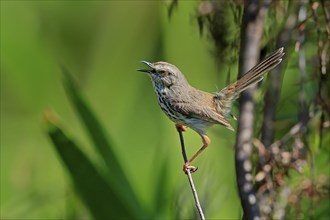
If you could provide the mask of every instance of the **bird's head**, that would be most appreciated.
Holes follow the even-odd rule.
[[[152,63],[145,61],[140,61],[146,65],[151,68],[149,69],[138,69],[137,71],[143,72],[147,72],[149,76],[153,82],[156,86],[163,86],[169,88],[174,85],[181,86],[188,84],[184,76],[179,69],[175,66],[169,63],[161,61],[153,63]]]

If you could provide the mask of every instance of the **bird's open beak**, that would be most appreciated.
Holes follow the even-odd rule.
[[[149,62],[145,61],[139,61],[147,65],[151,68],[153,69],[149,70],[151,69],[148,70],[146,69],[137,69],[137,71],[150,73],[154,72],[153,64]]]

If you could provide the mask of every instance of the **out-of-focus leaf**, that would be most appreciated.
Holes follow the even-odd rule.
[[[137,216],[146,216],[146,213],[142,213],[142,209],[139,205],[139,203],[133,190],[127,179],[117,158],[112,147],[114,145],[108,139],[101,124],[99,122],[88,106],[67,69],[62,66],[62,70],[65,76],[64,83],[66,91],[76,111],[84,125],[86,129],[88,134],[93,142],[98,153],[100,157],[105,163],[108,169],[107,176],[109,180],[109,183],[113,189],[114,189],[124,198],[126,203],[132,208]]]
[[[97,219],[116,219],[120,218],[131,219],[135,217],[131,210],[127,205],[126,202],[121,199],[115,189],[109,185],[104,177],[100,175],[100,174],[96,168],[92,163],[73,141],[65,135],[63,131],[47,116],[46,119],[48,134],[62,160],[69,171],[70,174],[75,187],[92,214]]]
[[[168,10],[168,16],[170,19],[173,13],[174,9],[178,7],[178,0],[172,0],[169,5]]]

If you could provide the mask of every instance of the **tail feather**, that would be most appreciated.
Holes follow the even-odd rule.
[[[219,110],[226,115],[228,115],[230,111],[233,101],[237,98],[239,94],[253,84],[257,83],[263,79],[263,74],[269,71],[278,65],[282,60],[284,54],[283,47],[281,47],[273,53],[251,69],[238,80],[224,88],[220,92],[216,93],[215,98],[219,107]]]
[[[273,68],[278,64],[280,63],[282,59],[281,59],[284,54],[283,52],[283,48],[284,47],[280,48],[267,57],[261,62],[252,68],[239,79],[238,82],[242,81],[246,81],[251,78],[257,77],[264,74],[264,73]]]

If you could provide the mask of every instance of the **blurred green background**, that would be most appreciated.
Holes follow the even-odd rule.
[[[190,218],[194,203],[186,177],[182,171],[183,162],[178,135],[173,124],[161,111],[157,104],[151,83],[146,75],[135,70],[144,66],[138,61],[143,60],[152,61],[165,60],[178,66],[187,77],[192,85],[211,92],[226,85],[228,65],[218,69],[212,51],[214,46],[207,37],[200,35],[195,15],[198,1],[181,1],[172,16],[168,18],[168,3],[160,1],[1,1],[1,164],[0,219],[88,219],[92,216],[74,188],[69,174],[48,137],[42,117],[44,110],[53,109],[61,118],[61,125],[68,134],[98,167],[104,167],[70,102],[63,87],[63,75],[59,65],[67,67],[80,88],[83,95],[111,138],[116,155],[143,209],[150,213],[157,212],[152,217],[165,218],[174,217],[181,218]],[[209,132],[213,144],[194,162],[200,170],[193,176],[208,218],[221,219],[237,219],[242,214],[236,188],[233,147],[235,139],[234,133],[220,126],[214,126]],[[283,119],[279,126],[287,128],[287,119],[296,114],[296,105],[294,96],[298,91],[298,86],[293,86],[299,73],[291,70],[291,74],[285,74],[284,93],[291,93],[291,98],[281,98],[279,117]],[[193,131],[189,130],[184,134],[188,155],[192,155],[201,145],[200,137]],[[161,202],[156,195],[160,184],[163,196]],[[236,62],[231,71],[235,72]]]
[[[173,125],[160,110],[157,104],[149,77],[134,70],[143,66],[139,61],[143,59],[150,61],[165,60],[176,64],[188,77],[191,83],[206,91],[215,91],[217,86],[222,87],[225,82],[219,80],[210,50],[213,46],[201,37],[193,17],[197,2],[191,1],[183,2],[169,20],[168,16],[167,5],[159,1],[67,1],[1,1],[1,215],[1,219],[31,218],[67,218],[71,216],[89,216],[73,189],[67,173],[42,127],[42,112],[50,108],[54,109],[63,119],[65,127],[90,158],[95,158],[95,152],[67,98],[62,85],[62,74],[58,64],[65,65],[74,76],[91,106],[115,144],[117,155],[137,195],[147,209],[152,209],[155,202],[154,191],[164,162],[168,173],[164,190],[170,198],[174,194],[193,206],[192,198],[186,177],[182,172],[182,159],[178,135]],[[210,205],[208,215],[216,217],[237,218],[240,207],[236,191],[233,152],[234,134],[219,126],[211,130],[213,143],[208,152],[196,161],[201,171],[195,176],[196,186],[206,191],[203,200],[213,204],[222,204],[220,209]],[[190,130],[185,136],[188,154],[192,155],[200,146],[200,137]],[[169,209],[176,209],[174,201],[163,204]]]

